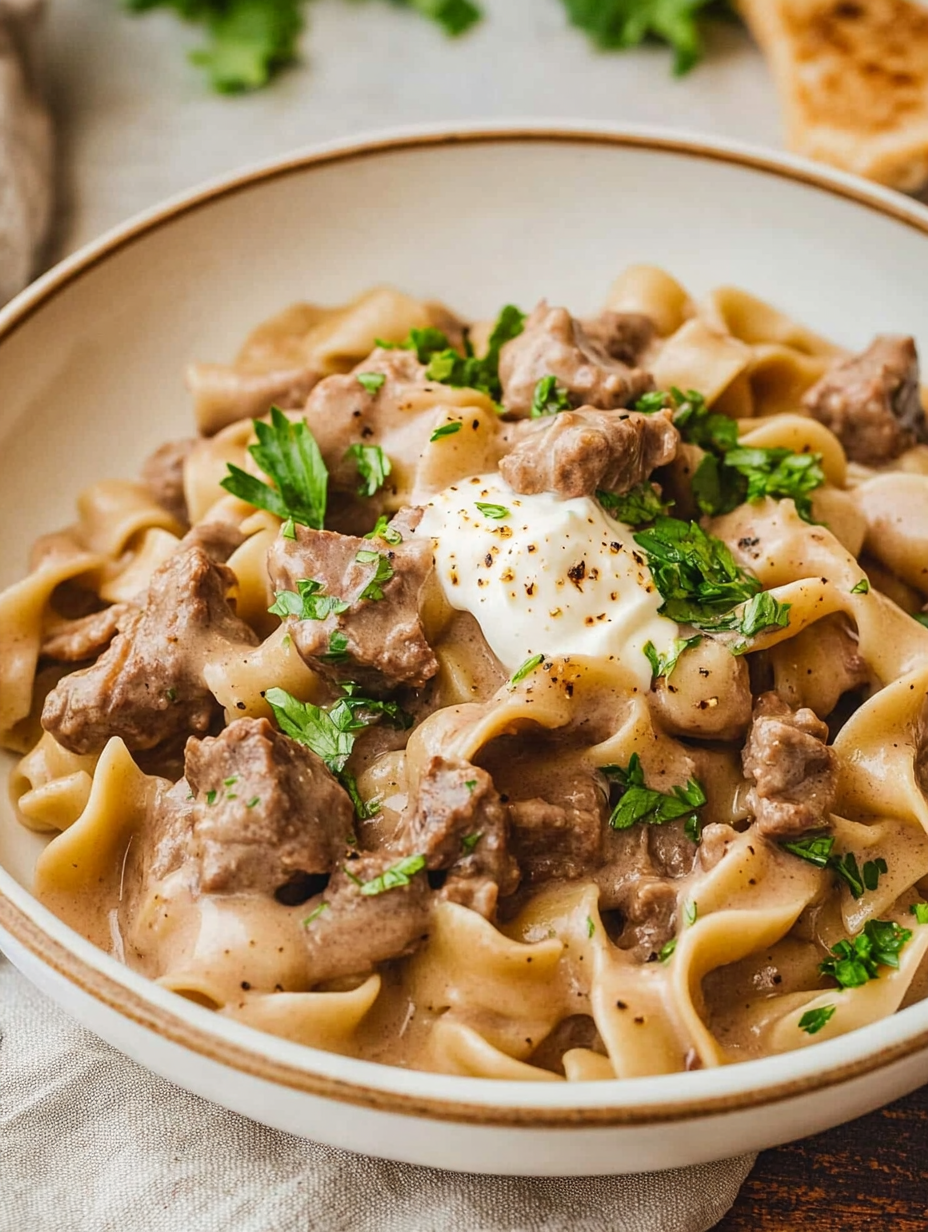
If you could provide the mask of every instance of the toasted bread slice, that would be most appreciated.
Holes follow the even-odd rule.
[[[769,61],[784,105],[788,146],[795,151],[901,190],[914,192],[928,182],[928,9],[914,0],[739,0],[739,9]]]

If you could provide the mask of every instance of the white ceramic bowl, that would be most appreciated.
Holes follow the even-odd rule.
[[[295,155],[222,181],[133,220],[58,266],[0,314],[0,587],[20,576],[31,539],[69,520],[77,490],[99,477],[131,475],[150,448],[191,428],[180,369],[191,357],[228,358],[252,324],[295,299],[339,301],[384,280],[479,316],[510,300],[529,305],[543,294],[578,311],[593,310],[622,266],[642,261],[664,265],[697,294],[725,281],[741,284],[845,344],[863,346],[875,331],[915,332],[928,354],[928,211],[892,194],[787,157],[667,134],[558,127],[405,134]],[[732,1155],[821,1130],[899,1096],[928,1080],[928,1001],[882,1023],[798,1052],[716,1070],[622,1081],[567,1084],[497,1082],[404,1071],[304,1048],[220,1018],[121,967],[39,906],[29,893],[32,866],[42,839],[19,826],[6,802],[0,804],[0,945],[31,979],[77,1018],[140,1062],[199,1094],[274,1126],[343,1147],[422,1164],[493,1173],[592,1174],[658,1169]]]

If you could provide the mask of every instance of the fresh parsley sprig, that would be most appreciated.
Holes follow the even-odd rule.
[[[877,889],[880,877],[888,872],[888,867],[884,858],[880,857],[872,861],[866,861],[861,871],[855,855],[851,852],[840,855],[833,851],[835,840],[833,836],[823,835],[814,835],[780,843],[784,850],[823,869],[828,869],[845,882],[852,896],[856,899],[861,898],[865,890],[873,892]]]
[[[643,526],[654,521],[657,517],[666,515],[669,508],[653,484],[645,481],[633,488],[627,493],[621,495],[597,489],[596,498],[602,507],[616,520],[633,527]]]
[[[322,583],[315,579],[302,579],[297,581],[297,592],[283,590],[275,593],[275,602],[267,611],[283,618],[293,616],[300,620],[323,620],[332,614],[340,614],[348,610],[350,603],[325,593]]]
[[[639,755],[633,752],[627,767],[608,765],[601,768],[608,780],[618,785],[621,793],[609,819],[609,824],[616,830],[628,829],[637,823],[657,825],[686,817],[686,834],[697,842],[700,832],[698,810],[706,804],[707,798],[700,782],[694,778],[689,779],[685,786],[674,786],[672,794],[668,795],[647,787]]]
[[[536,384],[534,391],[531,409],[531,418],[538,418],[554,415],[562,411],[571,409],[571,403],[567,392],[557,384],[557,378],[550,374],[541,378]]]
[[[784,628],[789,627],[789,614],[792,604],[779,602],[771,592],[764,591],[755,595],[744,607],[736,627],[745,638],[752,638],[769,629]],[[731,646],[731,652],[735,655],[743,654],[749,647],[748,641],[740,641]]]
[[[595,46],[605,50],[622,50],[638,46],[646,41],[657,40],[668,44],[674,52],[674,75],[681,76],[689,72],[702,57],[703,47],[699,24],[702,14],[709,15],[731,12],[716,0],[563,0],[569,19],[573,25],[585,31]]]
[[[500,352],[503,345],[523,332],[526,315],[514,305],[506,305],[500,312],[489,338],[486,356],[478,358],[466,339],[464,354],[452,347],[449,339],[442,331],[432,327],[420,330],[413,329],[400,348],[415,350],[420,363],[427,364],[426,375],[427,379],[455,387],[474,389],[487,395],[493,402],[498,404],[502,391],[498,370]],[[436,431],[441,435],[450,434],[451,429],[450,425]]]
[[[392,463],[380,446],[356,443],[350,446],[344,456],[353,458],[356,462],[359,478],[358,495],[368,497],[375,495],[384,485],[392,470]]]
[[[707,452],[693,475],[692,490],[698,506],[702,512],[711,515],[727,513],[746,501],[754,502],[769,496],[774,499],[793,499],[798,515],[806,522],[812,522],[811,493],[824,483],[825,478],[820,453],[799,453],[783,448],[738,447],[729,449],[721,458]]]
[[[670,619],[704,629],[731,627],[722,620],[735,607],[751,598],[761,590],[761,582],[737,565],[728,547],[720,540],[710,535],[696,523],[659,515],[651,528],[634,534],[634,540],[647,554],[649,567],[655,584],[664,601],[659,611]]]
[[[271,422],[252,421],[259,442],[247,449],[260,468],[274,483],[273,487],[231,463],[227,464],[228,474],[220,484],[227,491],[257,508],[266,510],[284,519],[293,537],[292,524],[298,523],[314,529],[323,529],[326,511],[328,472],[317,444],[304,420],[292,421],[275,405],[270,412]]]
[[[833,957],[819,965],[822,973],[835,979],[841,988],[852,988],[861,986],[879,977],[879,966],[899,968],[899,953],[906,942],[911,939],[912,933],[895,922],[871,919],[866,924],[862,932],[852,939],[839,941],[831,950]]]

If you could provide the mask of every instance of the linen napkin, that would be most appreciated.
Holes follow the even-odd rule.
[[[372,1159],[316,1144],[263,1126],[200,1099],[145,1071],[72,1021],[0,957],[0,1232],[230,1232],[504,1232],[707,1232],[731,1206],[753,1163],[753,1156],[686,1169],[614,1178],[506,1178],[458,1174]]]
[[[0,0],[0,306],[27,283],[35,268],[36,259],[45,238],[51,214],[52,184],[52,128],[37,85],[36,38],[41,17],[42,0]]]

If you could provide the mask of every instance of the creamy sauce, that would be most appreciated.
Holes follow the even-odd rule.
[[[513,672],[531,654],[583,655],[620,660],[647,688],[652,673],[643,648],[650,640],[659,652],[667,652],[679,633],[677,624],[657,614],[662,602],[630,527],[614,520],[590,497],[562,500],[550,493],[515,495],[499,474],[474,476],[448,487],[429,502],[418,533],[432,537],[439,580],[449,605],[474,615],[488,643],[507,671]],[[493,507],[488,514],[478,504]],[[505,516],[490,516],[506,509]]]

